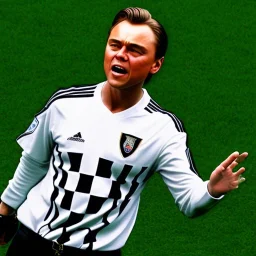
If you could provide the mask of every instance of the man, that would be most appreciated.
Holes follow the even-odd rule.
[[[105,52],[104,67],[106,81],[95,85],[75,87],[58,91],[50,99],[44,108],[36,116],[29,129],[16,140],[23,149],[22,157],[13,178],[1,196],[0,212],[3,220],[17,211],[17,215],[21,225],[10,246],[7,255],[12,256],[33,253],[37,250],[46,255],[121,255],[120,249],[124,246],[134,225],[138,209],[140,194],[149,178],[156,172],[162,176],[180,210],[189,217],[196,216],[206,211],[216,204],[227,192],[236,188],[244,179],[241,175],[245,170],[242,166],[236,173],[231,170],[247,157],[248,153],[234,152],[213,171],[208,181],[203,181],[198,175],[186,144],[186,134],[180,121],[175,115],[164,110],[154,101],[143,87],[144,81],[149,81],[150,77],[159,71],[163,63],[168,41],[164,28],[156,20],[152,19],[149,11],[138,8],[128,8],[119,12],[114,19],[110,30]],[[6,234],[2,233],[1,238],[4,244]]]

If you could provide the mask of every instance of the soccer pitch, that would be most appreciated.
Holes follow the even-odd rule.
[[[142,194],[139,212],[135,227],[123,251],[123,256],[227,256],[256,255],[256,215],[255,211],[256,177],[254,167],[256,163],[255,150],[256,115],[255,110],[256,88],[256,2],[251,0],[222,1],[202,0],[167,1],[100,1],[36,0],[30,1],[0,0],[1,34],[0,44],[1,72],[0,115],[1,119],[0,140],[0,194],[4,190],[19,161],[21,150],[14,140],[26,130],[36,113],[40,111],[50,96],[58,89],[74,85],[96,83],[104,80],[103,59],[107,33],[114,16],[120,9],[130,6],[138,6],[149,10],[154,18],[160,21],[166,29],[170,39],[170,44],[162,69],[147,86],[148,93],[164,108],[176,114],[184,123],[189,139],[189,144],[198,171],[203,179],[207,180],[213,169],[235,150],[249,152],[249,156],[244,165],[247,170],[245,174],[246,180],[237,190],[230,193],[210,212],[197,218],[190,219],[182,215],[175,205],[173,199],[159,175],[155,174],[150,180]],[[0,255],[5,255],[7,245],[0,247]]]

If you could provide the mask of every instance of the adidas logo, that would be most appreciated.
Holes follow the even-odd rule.
[[[68,138],[67,140],[77,141],[78,142],[85,142],[84,138],[83,140],[81,134],[79,131],[78,133],[73,136]]]

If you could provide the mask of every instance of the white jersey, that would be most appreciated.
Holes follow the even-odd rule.
[[[50,99],[42,111],[36,115],[33,122],[26,132],[17,139],[18,143],[31,158],[41,163],[49,163],[47,173],[29,192],[25,201],[16,203],[18,207],[18,218],[25,225],[45,238],[65,245],[84,249],[89,248],[95,250],[112,250],[120,248],[125,244],[134,225],[138,210],[140,195],[147,181],[155,172],[159,172],[174,198],[177,205],[188,216],[194,215],[198,209],[206,208],[212,205],[217,201],[208,194],[207,187],[207,182],[202,181],[196,172],[188,149],[186,145],[186,134],[180,121],[175,115],[164,110],[152,100],[145,89],[142,99],[134,106],[124,111],[117,113],[113,113],[102,103],[101,92],[104,82],[96,85],[75,87],[58,91]],[[11,193],[11,189],[7,187],[3,197]]]

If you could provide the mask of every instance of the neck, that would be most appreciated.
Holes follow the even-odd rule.
[[[107,82],[106,83],[102,89],[102,100],[105,106],[113,113],[115,113],[123,111],[133,106],[142,98],[143,94],[142,86],[133,86],[128,88],[122,89],[124,88],[116,88],[112,86]]]

